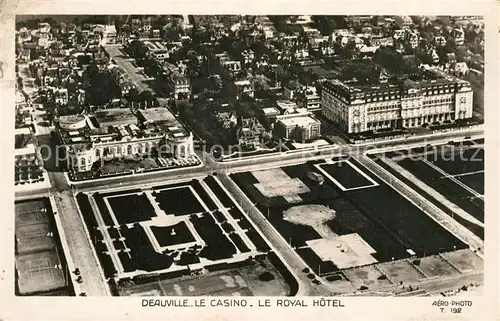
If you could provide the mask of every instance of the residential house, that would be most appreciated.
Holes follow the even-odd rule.
[[[252,117],[250,118],[240,118],[238,126],[237,133],[238,144],[242,147],[249,149],[256,149],[260,144],[260,137],[261,133],[265,131],[264,127],[260,123],[256,117]]]
[[[229,129],[235,127],[237,123],[237,117],[231,112],[221,112],[223,113],[218,113],[216,117],[218,121],[224,129]]]
[[[235,87],[236,85],[236,90],[239,96],[243,95],[247,95],[250,97],[254,97],[255,90],[254,89],[254,83],[247,79],[243,80],[239,80],[234,82]]]
[[[453,73],[459,76],[464,76],[468,74],[469,72],[469,68],[466,62],[457,62],[453,67]]]
[[[460,45],[464,45],[465,39],[465,33],[463,29],[461,28],[455,28],[451,30],[450,34],[451,38],[455,45],[460,46]]]
[[[287,81],[283,86],[283,96],[288,100],[294,100],[295,98],[296,92],[302,88],[303,87],[299,82],[295,81]]]
[[[317,92],[316,87],[311,86],[307,86],[302,88],[303,89],[297,91],[296,95],[297,107],[308,110],[313,111],[321,110],[321,99]]]
[[[407,30],[407,31],[405,34],[405,42],[409,44],[411,48],[413,48],[414,49],[418,47],[420,38],[419,33],[417,30]]]
[[[437,45],[435,46],[441,47],[445,46],[447,42],[444,36],[437,36],[435,37],[434,38],[434,43]]]

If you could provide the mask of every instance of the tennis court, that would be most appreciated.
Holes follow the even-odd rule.
[[[48,211],[48,204],[42,199],[37,199],[23,202],[19,202],[15,204],[15,218],[16,226],[22,226],[34,224],[47,223],[49,222]]]
[[[54,240],[54,235],[51,228],[49,224],[32,224],[34,225],[16,226],[16,232],[15,232],[17,244],[17,253],[21,254],[25,254],[29,253],[55,249],[54,248],[56,244]]]
[[[58,289],[67,286],[64,268],[61,264],[57,251],[53,250],[39,253],[20,255],[16,257],[16,268],[19,274],[18,285],[20,294],[26,294],[38,292],[43,292]]]

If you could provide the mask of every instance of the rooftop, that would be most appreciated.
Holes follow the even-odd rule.
[[[95,112],[95,116],[100,126],[101,127],[110,126],[125,125],[134,123],[138,122],[136,116],[127,108],[115,108],[113,109],[107,109],[99,110]]]
[[[139,110],[139,112],[146,121],[160,122],[169,121],[176,121],[176,117],[172,114],[168,108],[158,107],[154,108],[150,108],[142,110]]]
[[[292,127],[296,126],[301,127],[307,127],[311,125],[312,124],[318,123],[318,120],[311,116],[312,115],[302,114],[291,114],[287,115],[284,115],[278,118],[278,121],[287,127]]]
[[[31,154],[35,153],[35,146],[33,143],[33,139],[32,134],[29,128],[25,127],[23,128],[19,128],[15,130],[15,156],[17,156]]]
[[[264,108],[262,109],[263,113],[267,116],[272,115],[279,115],[280,113],[280,112],[277,108],[273,107],[267,107],[269,108]]]
[[[85,120],[85,116],[78,114],[74,114],[76,115],[70,115],[60,116],[59,119],[59,123],[62,124],[72,124],[77,123],[83,120]]]
[[[162,107],[158,107],[154,108],[151,108],[139,111],[140,119],[145,122],[147,121],[154,122],[155,125],[159,127],[162,131],[167,132],[183,132],[186,134],[183,126],[177,119],[170,111],[169,109]]]

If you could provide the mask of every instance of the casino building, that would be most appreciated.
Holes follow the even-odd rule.
[[[391,128],[410,128],[435,123],[449,122],[459,119],[471,118],[473,114],[473,91],[469,82],[432,70],[427,70],[430,79],[418,81],[407,80],[397,83],[382,83],[375,86],[345,83],[336,80],[324,82],[322,89],[322,114],[328,119],[338,124],[343,131],[349,134]]]
[[[192,133],[188,133],[167,108],[153,108],[139,111],[135,116],[128,108],[97,110],[93,115],[72,115],[59,117],[57,124],[60,137],[65,147],[67,167],[76,172],[90,171],[94,163],[99,160],[110,160],[114,158],[148,154],[157,152],[177,158],[184,157],[194,154]]]

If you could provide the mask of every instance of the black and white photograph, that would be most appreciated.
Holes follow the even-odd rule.
[[[15,14],[14,58],[12,85],[14,119],[1,119],[14,124],[7,140],[14,141],[14,183],[7,177],[2,185],[12,189],[13,209],[2,214],[12,217],[13,250],[8,261],[13,277],[6,285],[15,297],[81,297],[82,302],[99,297],[136,297],[135,308],[234,308],[237,316],[255,307],[327,309],[349,307],[349,298],[429,298],[428,310],[454,318],[474,306],[474,298],[483,298],[488,289],[485,238],[490,232],[490,215],[496,215],[495,204],[485,206],[485,189],[494,200],[496,191],[485,187],[485,164],[498,166],[485,161],[486,120],[485,71],[486,26],[484,15],[338,15],[333,15],[237,14]],[[487,153],[499,153],[497,138]],[[11,171],[10,152],[1,152]],[[498,168],[488,177],[498,179]]]

